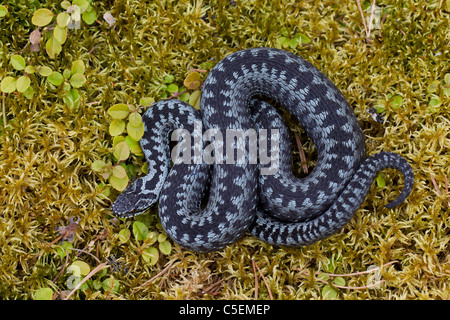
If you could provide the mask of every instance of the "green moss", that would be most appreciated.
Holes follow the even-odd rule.
[[[450,237],[449,202],[445,187],[450,174],[449,97],[445,92],[444,76],[449,72],[449,16],[442,1],[433,6],[427,1],[378,1],[383,17],[381,28],[372,31],[371,41],[366,40],[362,20],[355,1],[284,1],[280,0],[226,1],[169,1],[106,0],[94,2],[100,22],[71,31],[58,58],[49,60],[42,43],[40,52],[23,51],[34,28],[31,23],[33,12],[42,6],[60,13],[59,1],[7,1],[8,14],[0,19],[0,79],[14,72],[10,64],[11,55],[19,53],[34,65],[48,66],[61,73],[79,59],[85,63],[87,84],[79,89],[81,102],[74,108],[66,105],[64,88],[52,87],[40,76],[30,75],[35,94],[31,99],[15,94],[4,95],[6,125],[0,132],[0,266],[0,297],[7,299],[30,299],[38,288],[49,287],[58,294],[67,291],[68,267],[76,258],[90,264],[91,270],[114,255],[126,268],[113,269],[111,265],[104,274],[93,276],[91,284],[73,295],[74,299],[253,299],[255,295],[254,261],[264,275],[274,299],[321,299],[325,284],[317,279],[317,273],[356,273],[394,261],[380,271],[382,284],[372,288],[373,274],[346,276],[346,286],[363,289],[336,289],[338,299],[449,299],[450,259],[448,244]],[[388,210],[382,206],[394,199],[401,189],[403,178],[394,170],[383,171],[386,187],[380,188],[374,183],[364,204],[340,233],[305,248],[274,248],[249,236],[218,252],[207,254],[191,253],[173,244],[170,255],[160,254],[157,264],[151,265],[142,258],[142,252],[153,245],[152,239],[122,241],[118,231],[129,227],[135,219],[119,220],[111,218],[110,205],[119,192],[105,193],[98,185],[105,181],[90,167],[95,160],[112,160],[112,138],[108,132],[110,118],[105,111],[117,102],[138,106],[142,97],[160,97],[164,76],[173,75],[175,84],[181,85],[191,69],[204,68],[206,62],[214,63],[238,49],[262,46],[275,47],[285,28],[292,35],[301,34],[310,39],[309,43],[287,49],[307,59],[329,76],[349,101],[363,128],[369,154],[390,150],[403,155],[413,167],[417,181],[412,195],[398,208]],[[80,218],[72,243],[74,249],[62,258],[56,252],[59,234],[54,228],[68,225],[71,217]],[[146,223],[150,232],[161,233],[154,210],[137,219]],[[367,110],[382,105],[384,125],[374,122]],[[105,290],[100,284],[111,277],[120,284],[117,290]],[[258,298],[269,299],[269,291],[259,276]],[[101,17],[109,11],[118,21],[111,28]],[[401,104],[392,108],[392,99],[395,95],[402,98]],[[145,282],[161,272],[168,263],[170,268],[144,286]],[[143,164],[142,158],[131,156],[138,169]],[[442,84],[430,92],[426,89],[437,80]],[[437,97],[441,103],[430,109],[430,100]],[[305,147],[308,158],[315,151],[308,143]]]

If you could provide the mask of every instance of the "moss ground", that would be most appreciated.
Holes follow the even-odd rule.
[[[7,125],[0,134],[0,297],[7,299],[31,299],[38,288],[50,287],[56,299],[70,291],[68,266],[77,259],[86,262],[93,269],[113,256],[126,267],[117,272],[110,264],[106,272],[94,274],[89,286],[74,292],[70,299],[252,299],[256,296],[262,299],[319,299],[334,297],[341,299],[449,299],[450,261],[450,201],[446,189],[450,172],[450,132],[448,84],[443,79],[449,71],[450,52],[449,5],[442,1],[375,1],[381,9],[381,28],[373,29],[368,42],[356,1],[345,0],[307,1],[258,0],[246,1],[186,1],[105,0],[94,2],[100,22],[72,31],[59,56],[51,60],[43,52],[31,53],[26,49],[21,53],[28,62],[47,65],[56,70],[67,68],[78,58],[85,62],[87,83],[82,90],[82,101],[78,108],[69,108],[61,99],[62,90],[51,86],[37,76],[31,80],[36,94],[29,100],[18,94],[2,95]],[[275,248],[248,236],[219,252],[202,254],[186,251],[172,243],[171,254],[161,254],[156,264],[151,265],[142,258],[142,251],[152,245],[146,240],[120,241],[118,230],[127,228],[134,219],[118,220],[110,216],[110,205],[119,193],[113,190],[106,198],[97,187],[104,180],[90,168],[93,161],[110,157],[113,138],[107,133],[111,119],[105,111],[116,102],[138,105],[140,97],[159,97],[162,78],[171,74],[180,85],[191,68],[198,68],[207,61],[213,63],[239,49],[264,46],[276,47],[284,28],[291,34],[301,33],[310,39],[309,43],[287,49],[310,61],[329,77],[347,98],[363,128],[369,155],[381,151],[391,151],[403,155],[414,168],[416,181],[414,191],[402,206],[389,210],[382,206],[394,199],[402,187],[402,176],[394,170],[383,171],[386,186],[381,188],[374,183],[364,203],[342,232],[308,247],[298,248]],[[10,56],[24,48],[34,27],[30,23],[34,10],[43,7],[62,12],[59,0],[39,1],[7,1],[8,15],[0,20],[0,79],[11,73]],[[55,228],[68,225],[70,218],[80,219],[69,252],[62,258],[57,252],[59,234]],[[146,222],[150,230],[158,233],[156,210],[136,219]],[[344,288],[336,288],[333,279],[318,273],[346,274]],[[379,108],[385,124],[373,121],[369,108]],[[109,11],[118,21],[110,28],[101,16]],[[108,278],[120,287],[115,290],[96,285]],[[257,270],[259,286],[255,286],[254,266],[258,266],[268,287]],[[358,273],[387,264],[379,273]],[[440,83],[434,90],[428,87],[436,79]]]

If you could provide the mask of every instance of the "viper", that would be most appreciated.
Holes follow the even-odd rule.
[[[130,184],[118,197],[112,207],[113,213],[119,217],[133,216],[144,212],[158,201],[158,213],[164,230],[177,244],[194,251],[211,251],[219,249],[234,242],[247,233],[275,246],[301,246],[308,245],[332,235],[344,227],[364,201],[374,179],[380,170],[393,167],[403,173],[404,185],[400,195],[385,207],[392,208],[402,203],[412,191],[414,180],[413,170],[404,158],[393,152],[381,152],[366,158],[366,150],[362,130],[352,110],[344,96],[326,76],[303,58],[286,51],[269,48],[253,48],[235,52],[217,63],[208,75],[203,85],[199,112],[180,100],[163,100],[152,105],[143,116],[145,132],[140,144],[149,168],[147,174]],[[242,163],[192,161],[188,163],[171,163],[170,134],[179,128],[194,133],[195,124],[201,121],[204,130],[212,129],[216,131],[262,129],[279,130],[279,147],[270,154],[277,153],[279,160],[277,170],[272,174],[261,174],[263,164],[250,162],[248,155]],[[279,104],[292,114],[316,146],[318,155],[317,163],[311,173],[300,179],[293,175],[289,134],[281,116],[272,105],[259,97],[265,97]],[[192,144],[193,155],[196,146]]]

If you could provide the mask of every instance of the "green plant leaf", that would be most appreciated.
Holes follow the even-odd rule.
[[[134,237],[139,241],[142,241],[146,239],[149,232],[148,227],[142,222],[138,221],[134,221],[133,223],[133,227],[132,228]]]
[[[64,258],[68,252],[69,253],[70,253],[70,249],[74,247],[72,245],[71,243],[67,241],[62,241],[64,242],[60,245],[57,245],[56,248],[56,253],[62,258]]]
[[[97,20],[97,14],[96,10],[92,10],[88,11],[88,10],[84,12],[83,11],[82,18],[83,20],[86,24],[91,25]]]
[[[114,119],[119,120],[127,118],[130,112],[128,106],[125,104],[115,104],[107,110],[107,113]]]
[[[16,83],[17,91],[22,93],[26,91],[30,86],[31,82],[30,78],[27,76],[22,76],[18,78]]]
[[[446,84],[450,84],[450,73],[446,73],[448,74],[445,74],[444,79],[444,81]],[[447,3],[450,3],[450,1],[447,1]]]
[[[384,188],[386,186],[386,182],[385,181],[384,176],[383,174],[379,174],[376,179],[376,182],[379,188]]]
[[[145,174],[148,174],[148,164],[146,161],[141,168],[141,172]]]
[[[24,94],[23,92],[24,96],[28,99],[31,99],[34,95],[35,91],[34,93],[34,90],[30,85],[27,90],[25,90]]]
[[[166,75],[163,80],[164,83],[169,84],[167,83],[172,83],[174,81],[175,77],[172,75]]]
[[[440,81],[438,80],[434,80],[436,81],[432,81],[430,85],[428,85],[427,90],[428,93],[432,93],[436,92],[440,85]]]
[[[130,150],[126,142],[124,140],[123,142],[119,142],[114,148],[114,152],[113,153],[117,160],[118,161],[122,161],[128,159],[128,158],[130,155]]]
[[[47,77],[51,75],[52,73],[52,69],[46,66],[40,66],[42,67],[38,67],[37,72],[42,76]]]
[[[109,182],[114,189],[121,192],[127,187],[129,179],[128,176],[127,176],[123,178],[118,178],[113,175],[109,176]]]
[[[62,48],[61,43],[57,41],[54,37],[55,36],[51,36],[46,43],[46,51],[49,57],[53,59],[57,57],[62,50]]]
[[[57,15],[57,24],[60,28],[64,28],[67,27],[70,17],[70,15],[66,12],[62,12]]]
[[[115,119],[110,123],[109,128],[109,132],[111,136],[117,136],[121,134],[122,134],[125,129],[125,123],[123,120],[119,120]]]
[[[178,86],[175,84],[169,84],[167,87],[166,91],[172,94],[178,92]]]
[[[53,30],[53,35],[54,37],[61,45],[64,44],[67,38],[67,27],[59,27],[57,24]]]
[[[120,285],[119,280],[114,278],[115,277],[110,276],[110,277],[102,281],[102,288],[104,291],[108,291],[112,293],[117,293],[120,287]]]
[[[143,154],[143,152],[141,148],[139,143],[133,139],[128,135],[127,136],[125,139],[125,140],[128,145],[130,149],[130,152],[138,156],[142,156]]]
[[[19,70],[19,71],[24,70],[26,65],[25,61],[23,57],[19,55],[12,55],[11,58],[11,63],[14,69]]]
[[[149,248],[145,249],[144,249],[142,253],[142,256],[145,262],[149,263],[151,265],[155,265],[157,262],[159,258],[159,252],[156,248],[152,247]]]
[[[73,74],[70,80],[70,84],[75,88],[79,88],[83,86],[86,82],[86,79],[84,75],[80,73],[76,73],[74,74]]]
[[[127,132],[128,134],[133,140],[138,141],[141,139],[144,134],[145,128],[144,129],[144,125],[141,121],[141,124],[137,127],[132,126],[130,122],[128,122],[127,125]]]
[[[103,171],[104,167],[105,169],[106,163],[104,161],[100,160],[95,160],[91,165],[91,169],[94,171],[99,172]]]
[[[395,96],[393,96],[391,101],[390,105],[393,109],[397,109],[402,106],[403,102],[403,98],[401,96],[397,95]]]
[[[149,106],[155,101],[154,98],[150,97],[145,97],[140,99],[140,105],[143,106]]]
[[[9,76],[7,76],[1,81],[0,86],[1,91],[5,93],[11,93],[15,91],[16,89],[17,79],[13,77]]]
[[[119,242],[121,243],[125,243],[129,240],[131,233],[129,229],[128,228],[124,228],[120,230],[118,234],[119,234]]]
[[[30,66],[26,66],[24,71],[26,72],[24,73],[30,74],[34,74],[35,72],[36,71],[34,66],[28,65]]]
[[[346,282],[344,278],[342,277],[335,277],[333,281],[333,284],[340,286],[345,286],[346,284]]]
[[[32,17],[32,24],[37,25],[35,26],[43,27],[49,24],[52,20],[54,16],[54,14],[48,9],[42,8],[35,11]]]
[[[85,65],[83,61],[79,59],[73,62],[71,70],[72,75],[77,74],[84,74],[85,70]]]
[[[77,275],[85,276],[85,275],[89,274],[90,270],[90,266],[85,262],[80,260],[76,260],[68,267],[68,271]]]
[[[56,86],[60,86],[63,83],[64,79],[62,74],[56,71],[54,71],[47,77],[47,81],[48,81],[52,84]]]
[[[140,126],[143,122],[142,121],[142,116],[137,112],[132,112],[129,116],[128,118],[130,125],[136,128]]]
[[[195,90],[199,88],[201,83],[201,78],[200,73],[193,71],[195,72],[190,72],[187,76],[184,81],[184,87],[185,85],[188,90]]]
[[[329,285],[325,285],[322,290],[322,298],[325,299],[336,299],[338,294],[336,290],[331,286]]]
[[[53,292],[53,291],[51,288],[47,287],[43,288],[40,288],[34,291],[33,298],[35,300],[52,300]]]
[[[0,5],[0,18],[3,18],[8,12],[7,6],[6,8],[4,5]]]
[[[196,90],[190,94],[189,100],[189,104],[193,106],[195,109],[199,110],[200,108],[200,102],[201,92],[200,90]]]
[[[81,100],[79,99],[81,98],[78,90],[76,89],[70,89],[68,93],[63,97],[63,99],[67,106],[74,108],[78,107]]]
[[[121,166],[114,166],[112,172],[112,174],[116,177],[120,179],[123,178],[125,178],[127,175],[125,168],[124,168]]]
[[[74,5],[77,5],[80,9],[81,11],[85,11],[89,6],[89,2],[86,0],[75,0],[71,3]]]
[[[166,240],[165,240],[159,243],[159,249],[163,254],[168,255],[171,253],[172,247],[170,241]]]

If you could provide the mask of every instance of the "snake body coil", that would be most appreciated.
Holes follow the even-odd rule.
[[[394,153],[382,152],[365,159],[365,146],[362,131],[347,101],[327,77],[305,60],[288,52],[266,48],[255,48],[236,52],[223,59],[212,69],[203,86],[201,101],[201,114],[185,103],[175,100],[161,101],[149,108],[144,115],[145,135],[140,141],[150,171],[126,188],[113,205],[112,210],[119,217],[130,216],[142,213],[159,200],[159,215],[164,229],[173,240],[185,248],[197,251],[217,250],[235,241],[248,231],[262,240],[275,245],[300,246],[313,243],[338,231],[346,224],[363,202],[377,173],[384,168],[395,168],[402,172],[405,182],[402,192],[397,199],[385,206],[391,208],[403,202],[411,192],[414,180],[413,171],[405,159]],[[206,163],[176,163],[171,167],[169,134],[178,128],[194,132],[196,123],[202,121],[203,130],[214,129],[222,133],[227,130],[278,129],[280,134],[278,171],[272,175],[259,175],[260,166],[247,160],[243,163],[229,164],[224,161],[210,165]],[[317,147],[318,155],[317,165],[309,175],[303,178],[296,178],[291,170],[290,144],[287,130],[280,115],[268,103],[255,99],[255,95],[263,95],[275,100],[293,114]],[[207,206],[202,210],[201,201],[209,190]]]

